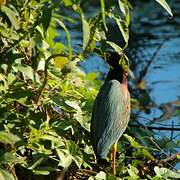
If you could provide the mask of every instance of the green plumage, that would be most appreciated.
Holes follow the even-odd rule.
[[[104,85],[101,88],[98,94],[94,103],[91,124],[91,135],[93,147],[97,158],[105,158],[107,155],[111,146],[121,137],[125,130],[129,121],[130,113],[130,109],[126,108],[130,106],[130,101],[129,92],[127,97],[127,94],[125,91],[124,85],[119,82],[120,81],[113,79],[115,80],[111,80],[105,81]]]

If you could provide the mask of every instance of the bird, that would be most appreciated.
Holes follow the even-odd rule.
[[[108,73],[104,83],[100,89],[98,94],[94,102],[93,106],[90,129],[92,145],[97,159],[105,159],[109,152],[112,146],[112,166],[113,174],[116,175],[116,159],[117,143],[120,138],[123,134],[127,127],[128,123],[130,119],[130,94],[128,90],[128,71],[130,71],[129,66],[129,61],[116,53],[110,53],[106,61],[110,64],[110,69]]]

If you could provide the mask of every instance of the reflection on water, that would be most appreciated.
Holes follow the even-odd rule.
[[[139,115],[148,119],[154,120],[153,126],[160,127],[158,126],[169,127],[180,127],[180,120],[175,111],[180,109],[180,29],[180,13],[178,12],[180,8],[180,1],[175,1],[171,3],[171,6],[175,16],[171,21],[163,14],[161,9],[157,8],[148,8],[151,7],[155,7],[153,3],[144,4],[143,8],[144,12],[148,12],[150,16],[142,17],[143,12],[141,11],[142,14],[138,17],[134,17],[134,21],[138,22],[133,30],[137,33],[137,42],[133,42],[131,47],[132,53],[130,51],[130,55],[133,60],[135,60],[135,69],[137,76],[143,71],[144,67],[148,66],[147,70],[142,78],[146,83],[146,88],[151,100],[154,104],[154,107],[150,109],[149,115],[141,111]],[[173,139],[177,140],[180,139],[180,131],[157,131],[156,136],[159,138],[164,138]],[[139,121],[145,124],[150,123],[144,119],[140,119]],[[180,169],[180,164],[177,164],[175,168]],[[177,147],[177,150],[180,151],[180,147]],[[136,8],[135,12],[140,9]],[[147,10],[151,9],[152,11]],[[158,49],[159,44],[160,48]],[[153,56],[155,52],[155,56]]]

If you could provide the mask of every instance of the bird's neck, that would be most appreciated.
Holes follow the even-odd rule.
[[[128,86],[128,78],[124,72],[120,69],[118,68],[119,69],[115,69],[117,68],[110,70],[107,76],[106,81],[112,80],[116,80],[120,82],[120,83],[126,87]]]
[[[128,87],[128,78],[125,74],[124,72],[122,80],[122,85],[125,85],[123,86]]]

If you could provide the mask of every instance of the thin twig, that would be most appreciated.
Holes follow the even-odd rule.
[[[180,155],[180,152],[173,154],[172,155],[165,158],[166,159],[162,159],[158,162],[163,163],[164,163],[175,160],[176,158],[177,160],[177,156]]]
[[[167,40],[167,38],[163,40],[158,46],[156,50],[153,54],[151,58],[148,62],[147,64],[143,70],[143,71],[140,72],[139,83],[147,73],[149,67],[154,60],[158,54],[160,50],[163,45]]]
[[[138,114],[131,114],[132,117],[136,117],[141,118],[150,122],[154,124],[162,125],[163,126],[167,126],[171,127],[171,125],[168,125],[161,123],[155,121],[146,117],[141,116]],[[173,126],[177,127],[175,126],[180,126],[179,124],[177,124]]]
[[[38,104],[40,97],[41,99],[42,94],[44,91],[45,87],[47,83],[48,77],[48,67],[50,60],[56,57],[60,56],[69,57],[63,53],[58,53],[60,54],[56,54],[52,55],[45,60],[45,75],[43,83],[40,91],[35,101],[35,104]]]
[[[80,169],[77,171],[82,172],[84,172],[93,174],[97,174],[97,172],[92,170],[84,169]]]
[[[180,128],[170,127],[162,127],[148,126],[142,125],[138,124],[140,125],[132,124],[130,125],[133,127],[140,127],[145,128],[151,130],[164,130],[173,131],[171,130],[176,131],[180,131]]]

